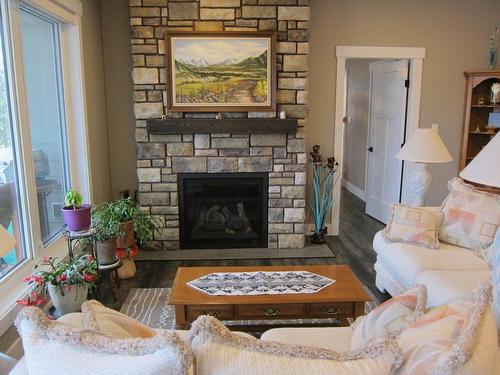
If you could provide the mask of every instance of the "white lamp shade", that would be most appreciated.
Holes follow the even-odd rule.
[[[436,131],[431,128],[420,128],[415,130],[409,139],[396,155],[396,158],[408,161],[427,163],[440,163],[449,162],[453,160],[449,152]]]
[[[469,181],[493,187],[500,187],[500,133],[495,135],[495,136],[460,173],[460,177]]]
[[[16,246],[16,241],[14,237],[9,233],[7,231],[1,224],[0,226],[0,257],[4,256],[5,255]]]

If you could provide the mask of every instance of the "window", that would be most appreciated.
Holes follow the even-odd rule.
[[[12,249],[0,249],[0,336],[11,326],[17,309],[15,301],[25,295],[30,288],[22,282],[23,277],[31,273],[35,264],[45,255],[63,258],[67,253],[66,243],[61,234],[62,224],[61,209],[64,203],[64,193],[71,186],[80,191],[86,200],[90,201],[89,172],[87,142],[88,137],[86,124],[81,43],[81,23],[82,5],[80,1],[68,0],[0,0],[0,226],[0,235],[4,236],[6,231],[16,241]]]
[[[47,17],[30,9],[22,7],[20,14],[22,42],[23,63],[33,158],[41,235],[44,244],[48,243],[59,234],[63,223],[60,209],[64,206],[64,193],[69,187],[68,159],[67,150],[66,125],[61,67],[61,54],[59,42],[59,24]]]
[[[18,183],[20,180],[18,175],[16,146],[14,140],[14,132],[9,95],[5,43],[4,35],[1,35],[0,40],[0,154],[0,224],[6,231],[16,239],[16,246],[9,250],[2,251],[0,262],[0,278],[6,275],[24,260],[26,259],[26,254],[24,251],[23,241],[22,214],[20,210],[20,193]]]

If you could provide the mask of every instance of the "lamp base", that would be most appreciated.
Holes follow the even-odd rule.
[[[410,205],[414,207],[419,207],[424,206],[425,201],[425,197],[431,185],[432,180],[432,176],[426,163],[420,163],[416,162],[418,163],[414,163],[411,174],[409,179],[410,201]]]

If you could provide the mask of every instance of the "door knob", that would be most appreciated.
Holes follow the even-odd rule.
[[[371,146],[367,148],[367,151],[372,152],[373,152],[373,147]]]

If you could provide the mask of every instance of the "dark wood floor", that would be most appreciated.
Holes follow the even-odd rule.
[[[120,288],[116,290],[114,299],[110,283],[106,280],[102,283],[101,290],[103,303],[115,309],[119,309],[129,292],[130,288],[171,287],[177,268],[181,266],[212,266],[279,265],[348,264],[363,284],[369,288],[379,301],[387,300],[388,296],[380,293],[374,285],[375,275],[373,268],[376,256],[372,248],[373,235],[379,230],[383,228],[383,224],[364,214],[364,202],[346,190],[342,188],[341,201],[340,232],[338,237],[328,237],[328,246],[336,256],[335,258],[281,259],[237,260],[195,261],[151,261],[137,262],[137,274],[131,279],[121,281]]]

